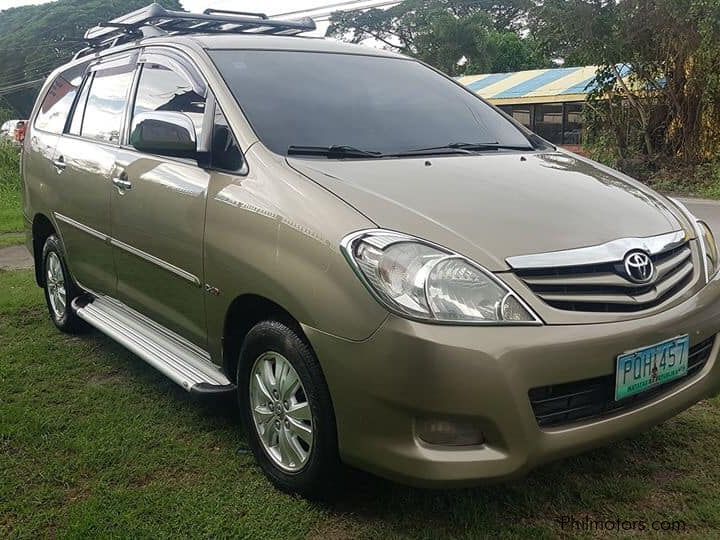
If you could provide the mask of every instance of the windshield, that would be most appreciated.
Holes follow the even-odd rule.
[[[417,61],[374,56],[288,51],[248,50],[214,50],[209,53],[261,141],[274,152],[283,155],[297,152],[298,147],[330,148],[343,147],[353,149],[353,157],[363,157],[356,150],[387,155],[459,144],[484,145],[508,148],[532,149],[531,142],[518,127],[474,95]],[[325,157],[342,157],[343,153],[331,152]]]

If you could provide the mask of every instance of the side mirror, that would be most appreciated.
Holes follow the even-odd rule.
[[[137,114],[132,121],[130,144],[136,149],[142,152],[165,156],[196,159],[197,155],[197,144],[195,127],[190,117],[182,113],[167,111],[155,111]]]

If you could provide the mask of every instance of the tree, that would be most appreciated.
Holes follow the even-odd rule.
[[[0,125],[1,125],[8,120],[16,118],[15,114],[13,113],[15,112],[10,109],[4,108],[0,108]]]
[[[547,53],[565,58],[568,63],[595,64],[599,66],[594,95],[597,113],[616,133],[619,149],[625,150],[628,128],[636,127],[641,135],[644,151],[649,157],[659,152],[680,157],[688,161],[699,161],[719,154],[718,128],[720,117],[720,0],[545,0],[529,14],[529,22],[533,35],[540,37]]]
[[[406,0],[390,9],[377,9],[337,12],[332,15],[328,35],[356,43],[369,39],[377,40],[386,47],[420,59],[451,75],[472,71],[505,70],[526,69],[550,65],[548,59],[542,55],[532,39],[523,37],[517,33],[530,5],[530,0]]]
[[[75,52],[84,47],[83,35],[89,27],[147,5],[150,0],[58,0],[52,3],[19,7],[0,11],[0,88],[16,83],[43,78],[56,67],[70,60]],[[8,102],[25,116],[29,114],[35,99],[37,87],[5,96]],[[163,0],[163,5],[169,9],[182,9],[179,0]]]

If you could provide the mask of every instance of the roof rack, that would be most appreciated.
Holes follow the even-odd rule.
[[[263,13],[254,13],[223,10],[207,9],[202,13],[195,13],[167,10],[156,2],[145,7],[104,23],[100,23],[86,32],[84,38],[89,46],[75,54],[76,58],[143,37],[200,33],[242,33],[280,35],[291,36],[317,29],[315,23],[310,17],[295,20],[284,20],[272,19]]]

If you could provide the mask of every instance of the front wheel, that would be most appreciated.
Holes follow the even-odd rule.
[[[266,476],[280,489],[308,496],[326,496],[335,486],[340,465],[334,414],[329,392],[317,359],[304,339],[289,325],[276,321],[264,321],[252,328],[246,338],[240,354],[237,377],[241,415],[245,425],[251,449]]]

